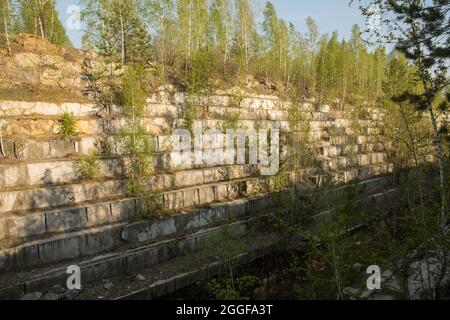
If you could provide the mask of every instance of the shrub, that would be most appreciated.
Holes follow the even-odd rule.
[[[89,179],[95,177],[98,173],[100,169],[99,158],[95,151],[90,151],[87,155],[80,153],[76,155],[76,159],[74,161],[75,170],[79,178],[84,179]]]
[[[76,120],[72,113],[64,112],[59,120],[59,129],[58,134],[60,139],[65,140],[67,140],[73,138],[77,136],[76,121]]]

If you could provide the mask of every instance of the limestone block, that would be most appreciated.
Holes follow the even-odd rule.
[[[323,105],[319,107],[319,111],[325,113],[329,113],[330,111],[330,106],[326,105]]]
[[[327,157],[334,157],[340,155],[341,151],[341,148],[336,146],[330,146],[328,147],[323,147],[321,152],[322,154],[323,155]]]
[[[201,204],[211,203],[215,201],[216,199],[215,191],[213,186],[206,186],[198,188],[199,196],[199,200]]]
[[[227,185],[223,184],[219,184],[214,187],[217,201],[224,201],[228,199],[228,194]]]
[[[192,188],[190,189],[182,191],[184,192],[184,206],[187,207],[192,207],[201,203],[200,199],[199,190],[195,188]]]
[[[174,175],[174,187],[179,187],[179,188],[191,186],[196,185],[200,185],[204,183],[203,170],[193,170],[189,171],[185,171],[177,172]]]
[[[167,151],[171,151],[172,149],[172,137],[170,136],[165,136],[159,135],[158,138],[157,151],[160,152]]]
[[[245,216],[247,212],[248,207],[247,202],[245,199],[240,199],[228,203],[228,208],[230,216],[233,219]]]
[[[169,210],[173,210],[180,209],[184,207],[184,194],[181,190],[180,192],[167,193],[163,195],[164,201],[164,208],[165,208]]]
[[[87,225],[86,212],[86,208],[82,207],[78,208],[63,210],[58,210],[46,212],[45,215],[47,223],[47,232],[60,232],[72,230],[80,229]]]
[[[80,241],[80,247],[79,245],[81,255],[92,255],[107,251],[112,249],[118,242],[120,238],[120,234],[119,229],[114,227],[113,227],[103,229],[101,232],[86,232],[84,236],[84,241]]]
[[[111,207],[110,203],[102,203],[104,204],[91,205],[86,207],[87,223],[88,226],[96,226],[104,224],[111,223],[112,219],[111,211]]]
[[[111,202],[111,211],[112,221],[117,222],[121,222],[126,221],[136,216],[136,203],[135,199],[127,199],[125,200],[115,201]]]
[[[210,215],[209,210],[205,209],[198,209],[191,212],[193,213],[189,215],[189,219],[185,227],[185,230],[189,230],[201,228],[205,226],[214,222],[215,222]]]
[[[358,156],[358,161],[360,166],[366,166],[372,163],[372,159],[371,155],[365,154],[361,154],[359,155]]]
[[[27,237],[39,234],[44,233],[46,229],[45,226],[45,215],[42,213],[37,213],[35,214],[19,215],[15,215],[3,218],[0,218],[0,239],[11,238],[16,238]]]
[[[178,109],[176,105],[161,103],[150,103],[146,105],[146,110],[145,112],[147,116],[156,117],[178,118]]]
[[[204,169],[203,171],[203,175],[204,179],[203,182],[204,184],[208,184],[224,180],[228,177],[226,168],[219,170],[222,168],[218,167],[220,168],[212,168]]]
[[[44,264],[51,263],[68,259],[72,259],[78,257],[81,253],[81,246],[82,238],[78,237],[73,234],[65,234],[43,241],[39,242],[39,260],[33,263],[27,259],[27,265],[29,266],[42,263]]]
[[[70,103],[65,103],[57,104],[55,103],[39,102],[11,101],[0,101],[0,115],[15,115],[19,116],[38,115],[57,116],[65,112],[71,113],[78,117],[91,115],[95,112],[96,106],[92,104]]]
[[[75,145],[75,151],[79,153],[87,154],[92,150],[96,150],[97,148],[97,139],[94,137],[83,137],[81,140],[76,142]]]

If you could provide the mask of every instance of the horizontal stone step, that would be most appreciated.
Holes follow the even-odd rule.
[[[322,164],[324,169],[329,170],[336,170],[334,171],[342,170],[348,167],[368,166],[373,164],[386,163],[387,154],[381,152],[377,153],[373,153],[361,154],[357,154],[353,156],[339,156],[331,158],[325,157],[321,159]]]
[[[353,155],[366,153],[381,152],[383,151],[383,145],[379,146],[371,143],[365,144],[358,144],[336,145],[323,145],[323,144],[318,147],[318,153],[326,157],[350,156]]]
[[[122,245],[125,245],[125,241],[133,241],[133,229],[123,229],[127,224],[122,223],[76,232],[64,234],[40,240],[30,242],[8,249],[0,250],[0,270],[5,271],[17,270],[25,268],[29,268],[74,259],[85,256],[91,256],[103,253],[104,254]],[[155,239],[159,236],[175,235],[179,229],[185,232],[194,230],[196,226],[202,227],[208,225],[208,220],[202,221],[198,221],[199,217],[209,217],[210,220],[219,213],[215,208],[208,211],[206,210],[199,215],[194,214],[191,216],[192,220],[188,219],[182,222],[183,217],[165,219],[165,224],[155,224],[160,228],[165,225],[165,229],[160,229],[158,234],[147,234],[148,237],[152,236],[151,240]],[[232,203],[219,210],[225,210],[221,221],[234,216],[239,217],[234,210],[235,204]],[[170,223],[174,224],[179,223],[178,227],[170,228]],[[241,203],[242,207],[246,209],[247,203]],[[143,240],[138,238],[142,233],[138,233],[137,240]],[[132,267],[137,268],[136,263]]]
[[[60,129],[60,120],[56,118],[9,118],[3,120],[3,135],[8,138],[20,136],[25,137],[40,136],[57,137]],[[105,118],[82,118],[76,119],[76,132],[80,135],[107,135],[115,133],[127,125],[127,119],[124,117],[111,119]],[[183,128],[186,119],[180,119],[141,117],[141,122],[146,131],[153,135],[170,134],[177,128]],[[258,120],[257,122],[250,120],[239,120],[236,124],[236,128],[245,129],[272,129],[289,130],[289,125],[287,121]],[[204,129],[220,129],[227,128],[227,121],[219,119],[204,119],[198,118],[197,121],[201,122]]]
[[[73,261],[69,263],[79,265],[83,278],[83,283],[88,284],[98,280],[134,272],[150,267],[158,265],[190,253],[195,252],[205,245],[206,242],[222,231],[222,227],[212,227],[191,234],[142,246],[134,249],[124,250],[120,250],[116,253],[105,254],[94,258],[82,261]],[[16,295],[21,295],[37,291],[45,291],[58,284],[65,286],[67,279],[67,265],[62,267],[31,275],[22,275],[23,280],[15,281],[7,287],[0,285],[0,297],[9,299],[20,298]],[[230,223],[229,228],[237,235],[244,235],[252,223],[256,218]],[[74,244],[68,249],[74,257],[80,252]],[[40,264],[39,260],[33,260],[33,262]]]
[[[368,179],[382,175],[385,175],[391,172],[392,168],[389,164],[383,163],[379,163],[381,164],[376,164],[343,170],[335,174],[336,182],[347,183],[356,179],[363,180]]]
[[[19,239],[15,241],[27,241],[30,237],[85,229],[113,223],[124,222],[143,215],[150,217],[152,213],[147,213],[148,205],[146,197],[115,200],[53,210],[44,210],[37,212],[7,215],[0,218],[0,239]],[[229,184],[222,188],[218,185],[165,193],[152,200],[161,203],[168,208],[180,210],[194,206],[210,204],[211,208],[206,210],[200,209],[193,213],[199,217],[189,224],[199,227],[202,221],[213,221],[212,217],[220,221],[221,218],[235,218],[246,214],[270,208],[274,205],[272,196],[252,196],[217,205],[211,205],[211,203],[222,201],[238,196],[235,192],[236,185]],[[385,178],[380,178],[361,182],[356,185],[358,191],[365,196],[376,191],[380,191],[385,187],[387,182]],[[140,236],[131,237],[149,240],[152,234],[158,234],[159,226],[148,227],[148,222],[131,224],[126,230],[141,230],[148,229],[147,233],[142,231]],[[163,226],[183,225],[177,219],[190,219],[190,215],[173,218],[172,222],[162,222]],[[131,236],[125,236],[126,240]]]
[[[92,230],[82,233],[73,233],[70,242],[67,236],[57,238],[42,240],[36,243],[28,244],[27,250],[22,247],[2,260],[4,268],[17,268],[17,262],[22,262],[21,267],[29,265],[22,263],[30,263],[37,265],[55,260],[57,255],[64,257],[82,256],[84,252],[94,253],[98,249],[104,254],[93,259],[78,262],[70,261],[67,265],[77,264],[82,270],[84,284],[107,278],[134,272],[147,268],[198,250],[207,239],[221,231],[221,227],[213,227],[193,234],[142,246],[137,248],[123,251],[119,249],[117,253],[105,254],[103,250],[110,247],[114,247],[114,240],[117,239],[116,225],[103,230],[107,235],[101,237],[97,234],[101,229]],[[187,215],[179,215],[149,222],[145,221],[127,225],[118,225],[121,229],[121,240],[130,241],[149,241],[167,235],[183,234],[212,224],[234,219],[240,219],[253,213],[261,212],[261,208],[266,208],[269,198],[261,197],[259,198],[250,198],[245,202],[235,201],[216,205],[206,209],[194,211]],[[25,274],[14,277],[15,283],[5,286],[0,284],[0,296],[10,298],[17,294],[21,295],[36,291],[44,291],[57,284],[64,285],[67,278],[66,270],[67,266],[63,265],[52,270],[47,270],[29,275]],[[240,234],[245,233],[249,226],[262,225],[255,220],[265,219],[271,215],[262,213],[252,218],[231,223],[230,227]],[[388,191],[386,195],[377,194],[360,203],[367,206],[371,202],[370,209],[374,210],[380,205],[387,209],[386,202],[392,203],[395,199]],[[361,191],[361,195],[378,190],[386,186],[383,178],[359,183],[355,186]],[[34,250],[40,250],[42,257],[33,255]],[[0,276],[0,281],[7,275]]]
[[[0,117],[7,116],[28,116],[35,115],[58,116],[66,112],[74,114],[75,116],[82,117],[94,115],[98,112],[98,107],[93,104],[73,103],[60,103],[38,102],[14,101],[0,101]]]
[[[157,212],[150,212],[150,200],[144,197],[104,201],[100,201],[96,203],[58,209],[18,214],[13,214],[0,217],[0,239],[11,239],[15,243],[27,241],[31,237],[66,232],[71,232],[114,223],[130,221],[140,217],[157,217]],[[166,206],[173,210],[180,210],[194,206],[209,205],[214,202],[224,201],[228,200],[228,186],[224,185],[223,190],[218,186],[209,186],[188,190],[164,193],[151,200],[162,204],[161,210]],[[237,216],[236,209],[240,213],[246,214],[250,211],[270,207],[268,197],[250,197],[219,205],[212,205],[212,214],[208,210],[198,209],[194,212],[202,217],[200,219],[212,220],[207,216],[216,217],[219,221],[222,216],[228,218]],[[177,220],[185,219],[190,220],[190,215],[183,215],[179,218],[175,217],[169,225],[181,224]],[[141,228],[139,224],[133,224],[137,229]],[[198,226],[199,222],[190,222]],[[239,211],[238,207],[243,208],[243,212]],[[230,196],[232,196],[232,191],[230,186]],[[167,221],[162,224],[167,226]],[[223,194],[217,194],[220,190]],[[157,231],[151,231],[152,235]],[[124,240],[130,240],[129,236]]]
[[[104,198],[119,197],[128,194],[128,179],[110,179],[112,180],[90,181],[57,186],[20,188],[16,190],[3,190],[0,194],[0,212],[18,211],[70,205]],[[255,167],[251,165],[234,165],[236,166],[216,167],[201,169],[178,171],[171,174],[157,174],[144,178],[149,182],[144,183],[147,189],[153,192],[161,192],[169,190],[175,190],[188,187],[199,186],[226,181],[232,181],[245,179],[249,179],[255,176]]]
[[[99,254],[111,250],[115,247],[120,244],[120,232],[125,224],[117,224],[78,232],[65,234],[42,240],[38,240],[31,242],[9,249],[0,250],[0,270],[5,271],[53,263],[65,260],[77,258],[81,256],[86,256]]]

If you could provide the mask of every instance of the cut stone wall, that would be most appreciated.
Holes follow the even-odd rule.
[[[106,252],[125,241],[138,242],[143,239],[147,241],[166,234],[168,230],[177,231],[178,225],[202,227],[205,223],[203,215],[184,216],[185,222],[151,223],[138,220],[143,213],[147,214],[146,198],[129,195],[127,180],[127,158],[117,130],[126,123],[117,106],[108,111],[100,110],[93,104],[0,101],[0,125],[5,156],[0,158],[0,268],[54,262],[81,256]],[[162,90],[148,98],[143,120],[153,146],[153,171],[146,179],[153,201],[173,213],[190,212],[195,208],[207,206],[216,211],[218,203],[228,203],[227,215],[237,217],[250,206],[255,210],[263,210],[271,205],[264,196],[273,189],[275,177],[258,176],[262,165],[175,165],[172,156],[171,132],[183,125],[187,100],[200,106],[197,120],[201,121],[204,129],[223,128],[230,114],[240,113],[236,127],[240,129],[279,129],[281,134],[281,157],[289,151],[286,142],[290,132],[288,111],[291,105],[275,96],[233,95],[222,93],[208,97],[190,97],[180,92]],[[309,125],[310,144],[316,155],[317,166],[284,172],[285,178],[291,184],[305,183],[305,187],[310,188],[321,181],[322,170],[329,172],[340,182],[347,183],[356,179],[363,180],[390,173],[392,167],[388,162],[378,124],[383,115],[376,110],[369,110],[367,118],[358,120],[362,130],[356,130],[348,114],[306,100],[300,107],[302,120]],[[93,180],[81,180],[74,165],[76,153],[88,154],[92,149],[100,154],[99,171]],[[59,118],[63,112],[71,112],[76,120],[78,136],[69,141],[58,139]],[[209,216],[220,222],[224,216],[217,212]],[[253,196],[263,200],[248,202]]]

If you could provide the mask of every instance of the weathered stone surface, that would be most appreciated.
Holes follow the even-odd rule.
[[[59,210],[46,213],[47,231],[52,232],[60,232],[74,230],[87,226],[86,209],[83,207],[79,208],[71,209],[60,211]]]
[[[44,233],[46,230],[45,214],[41,213],[35,213],[37,214],[23,215],[15,215],[8,217],[3,218],[2,219],[0,215],[0,239],[11,238],[15,238],[28,237]]]
[[[66,112],[74,114],[76,116],[82,117],[91,115],[95,113],[96,107],[94,104],[68,103],[62,103],[60,104],[44,102],[36,102],[14,101],[0,101],[0,115],[6,116],[21,115],[19,116],[37,115],[58,116]]]
[[[0,270],[9,270],[20,267],[26,266],[30,267],[62,261],[63,260],[76,258],[85,255],[94,255],[111,249],[120,243],[120,231],[125,224],[118,224],[80,232],[59,235],[43,240],[38,240],[10,249],[0,250]]]

